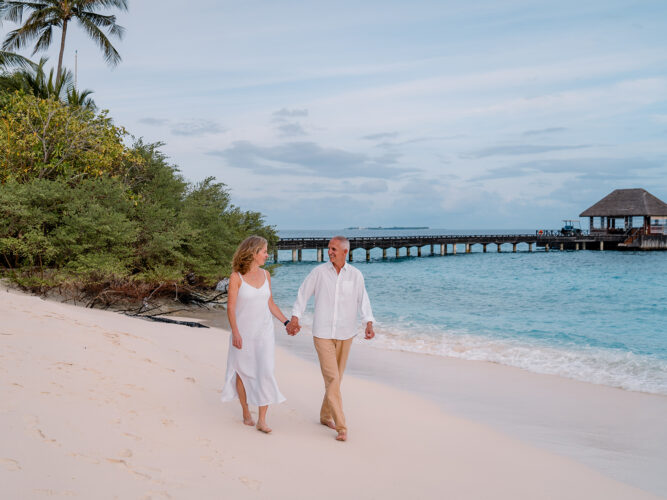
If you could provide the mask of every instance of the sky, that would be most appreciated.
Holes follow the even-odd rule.
[[[76,24],[68,32],[64,65],[74,69],[74,50],[78,51],[78,85],[93,90],[94,101],[132,134],[149,142],[164,142],[162,150],[188,181],[197,182],[211,175],[228,186],[234,203],[246,210],[260,211],[277,229],[333,229],[351,226],[422,226],[451,229],[558,228],[616,188],[643,188],[667,202],[667,3],[663,0],[629,1],[603,0],[546,2],[526,0],[428,1],[223,1],[129,0],[129,11],[116,16],[126,31],[123,41],[113,41],[123,60],[116,68],[107,67],[100,51]],[[55,64],[60,37],[59,31],[48,54]],[[6,22],[0,28],[3,38],[13,26]]]

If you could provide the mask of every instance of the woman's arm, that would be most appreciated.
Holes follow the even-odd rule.
[[[241,284],[241,280],[238,273],[234,272],[230,277],[228,289],[227,314],[232,333],[232,345],[238,349],[242,349],[242,340],[236,321],[235,308],[239,290]]]
[[[270,274],[267,273],[267,278],[269,281],[269,286],[271,293],[268,303],[271,314],[284,324],[288,319],[281,311],[279,307],[275,303],[273,299],[271,288],[271,283]]]

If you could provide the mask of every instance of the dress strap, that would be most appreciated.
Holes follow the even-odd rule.
[[[239,276],[242,282],[244,282],[243,278],[240,272],[237,271],[237,273]]]

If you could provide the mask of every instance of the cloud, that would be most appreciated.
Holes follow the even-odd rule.
[[[499,146],[481,149],[474,151],[462,156],[463,157],[476,159],[494,156],[503,156],[520,155],[537,154],[555,151],[582,149],[592,147],[589,145],[559,146],[555,145],[511,145],[509,146]]]
[[[146,117],[138,120],[138,122],[144,124],[154,126],[163,126],[168,124],[170,120],[166,119],[150,117]]]
[[[362,183],[359,187],[359,192],[364,193],[382,193],[388,191],[388,187],[387,182],[383,179],[374,179]]]
[[[398,132],[387,132],[385,133],[379,133],[367,135],[362,137],[362,139],[367,140],[375,141],[376,140],[386,139],[390,139],[394,138],[398,136]]]
[[[563,127],[553,127],[549,128],[534,130],[528,130],[521,135],[526,136],[543,135],[557,133],[566,131],[567,129]]]
[[[308,109],[291,109],[283,108],[272,113],[273,121],[277,122],[284,121],[290,118],[308,117]]]
[[[492,179],[515,178],[543,174],[575,173],[581,178],[586,177],[593,181],[597,182],[602,178],[626,179],[630,181],[638,179],[656,169],[664,170],[667,165],[666,159],[623,158],[575,158],[559,160],[537,160],[493,169],[472,180],[487,180]]]
[[[357,184],[345,180],[339,183],[334,182],[324,183],[301,183],[289,192],[297,192],[303,195],[307,195],[315,193],[331,193],[358,194],[356,193],[371,194],[382,193],[388,191],[388,183],[383,179],[374,179]]]
[[[290,137],[303,136],[307,134],[301,125],[297,123],[285,123],[278,126],[277,129],[281,137]]]
[[[334,178],[359,177],[370,177],[393,178],[412,169],[390,167],[386,166],[386,159],[376,159],[364,154],[351,152],[335,148],[325,148],[313,142],[292,142],[270,147],[259,146],[246,141],[235,141],[230,148],[220,151],[211,151],[207,154],[223,158],[230,166],[252,171],[259,174],[278,174],[309,175]]]
[[[193,119],[191,120],[182,121],[174,124],[171,129],[171,133],[175,135],[186,136],[200,136],[209,134],[213,134],[225,132],[226,130],[217,123],[213,121],[202,119]]]

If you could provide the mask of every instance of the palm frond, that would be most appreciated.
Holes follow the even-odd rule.
[[[34,49],[33,54],[40,50],[47,50],[50,46],[52,35],[52,26],[47,26],[42,29],[41,34],[36,44]]]
[[[11,52],[4,51],[0,51],[0,67],[9,67],[14,66],[19,67],[24,69],[33,68],[37,65],[25,57],[15,53]]]
[[[121,56],[113,46],[105,34],[93,23],[84,17],[84,18],[79,17],[78,20],[80,24],[88,34],[98,45],[103,52],[105,60],[107,63],[113,66],[117,65],[121,60]]]
[[[125,11],[129,10],[128,9],[128,0],[84,0],[83,3],[85,3],[87,7],[92,8],[101,7],[106,9],[115,8]]]
[[[103,15],[88,11],[79,11],[76,16],[80,19],[85,19],[91,22],[98,27],[108,28],[109,35],[115,36],[120,39],[124,36],[125,30],[122,26],[116,24],[116,16],[112,15]]]

